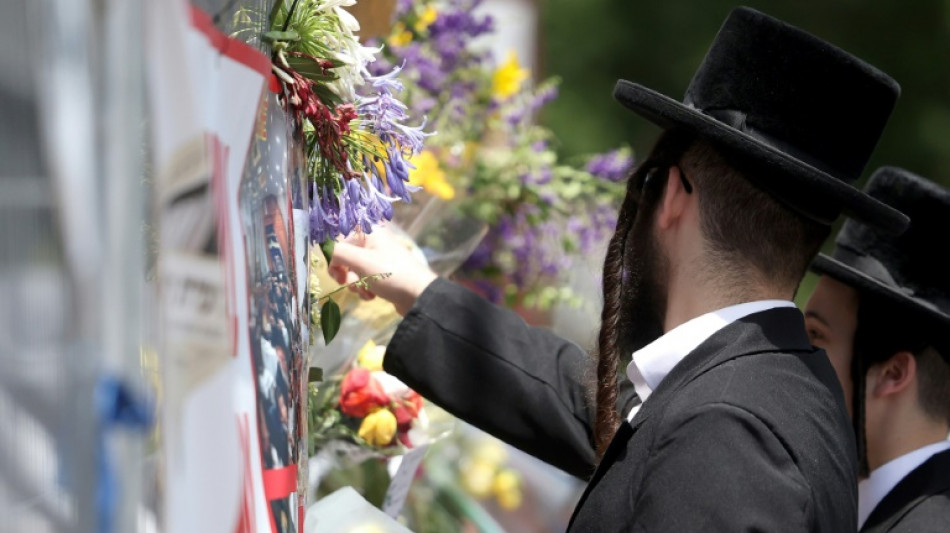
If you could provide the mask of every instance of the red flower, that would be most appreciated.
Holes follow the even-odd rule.
[[[343,413],[353,417],[362,418],[375,408],[386,407],[390,402],[390,398],[386,395],[381,386],[370,374],[368,370],[358,367],[348,372],[341,385],[340,402],[340,408]]]
[[[350,133],[350,122],[358,117],[355,107],[351,104],[342,104],[332,109],[313,91],[313,82],[291,68],[280,67],[282,71],[292,78],[292,83],[285,82],[288,94],[288,101],[297,112],[311,122],[314,128],[320,155],[341,173],[345,178],[351,178],[357,175],[348,165],[348,155],[342,137]],[[306,56],[318,62],[325,73],[328,68],[333,68],[332,63],[325,61],[321,63],[311,56]]]
[[[411,390],[403,396],[395,401],[395,405],[393,411],[396,417],[398,429],[402,432],[410,430],[412,422],[418,415],[422,407],[422,397],[416,392]]]

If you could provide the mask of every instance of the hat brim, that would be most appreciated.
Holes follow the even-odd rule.
[[[676,100],[644,86],[625,80],[619,80],[615,88],[614,96],[619,102],[639,115],[665,129],[679,128],[691,131],[700,137],[732,150],[754,161],[768,165],[796,182],[791,184],[801,188],[801,192],[821,196],[813,200],[829,201],[840,207],[842,213],[865,223],[891,235],[900,235],[908,226],[909,218],[899,211],[873,198],[854,187],[737,129],[730,126]],[[803,213],[825,224],[831,225],[838,216],[822,219],[813,212]],[[780,194],[775,194],[780,200],[801,212],[800,207],[792,204]],[[766,189],[770,188],[766,183],[759,183]]]
[[[854,288],[860,292],[870,293],[887,299],[905,310],[916,313],[933,321],[935,326],[940,328],[944,331],[950,327],[950,316],[929,305],[842,262],[825,254],[819,254],[812,262],[810,268],[815,273],[828,276]]]

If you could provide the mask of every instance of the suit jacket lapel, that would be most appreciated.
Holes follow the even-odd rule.
[[[910,473],[895,486],[873,510],[861,530],[862,532],[879,531],[887,531],[916,506],[929,497],[947,491],[950,487],[950,449],[933,456]]]

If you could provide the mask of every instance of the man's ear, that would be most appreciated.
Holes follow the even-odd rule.
[[[902,351],[896,353],[887,360],[872,367],[873,383],[869,389],[874,397],[885,397],[900,393],[908,389],[916,378],[916,359],[910,351]]]
[[[680,168],[674,165],[670,167],[668,171],[666,187],[658,210],[656,219],[658,227],[662,229],[667,229],[673,226],[681,219],[687,208],[691,199],[691,194],[686,190]]]

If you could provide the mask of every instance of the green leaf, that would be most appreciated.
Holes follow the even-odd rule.
[[[315,94],[320,97],[321,101],[326,105],[335,107],[344,103],[342,99],[335,93],[326,86],[319,83],[312,86],[312,88]]]
[[[309,57],[290,56],[285,59],[289,66],[302,75],[317,83],[325,83],[333,81],[339,78],[338,74],[330,73],[325,73],[323,68]]]
[[[339,331],[341,323],[341,311],[336,302],[330,299],[321,307],[321,327],[326,345],[330,345],[329,344]]]
[[[320,244],[320,248],[327,263],[329,265],[332,258],[335,246],[335,241],[331,239]]]
[[[288,30],[286,31],[271,31],[265,32],[262,36],[262,38],[265,42],[274,43],[281,41],[290,42],[298,41],[300,38],[297,32],[293,30]]]

